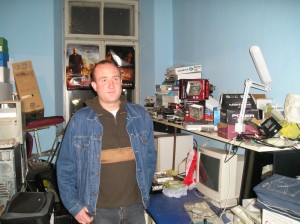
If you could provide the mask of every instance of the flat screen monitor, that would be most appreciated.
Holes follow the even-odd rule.
[[[216,206],[220,208],[228,207],[233,206],[238,204],[238,200],[240,196],[240,191],[242,180],[243,169],[244,161],[244,155],[237,155],[227,154],[226,150],[215,148],[210,147],[200,148],[200,149],[197,153],[197,179],[196,184],[197,190],[203,194],[207,200]]]

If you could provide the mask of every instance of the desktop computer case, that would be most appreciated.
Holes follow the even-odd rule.
[[[9,199],[11,199],[16,192],[21,190],[24,186],[25,178],[27,170],[27,159],[25,151],[26,151],[22,145],[18,144],[14,148],[2,149],[0,151],[0,171],[1,169],[0,178],[0,205],[5,205]]]
[[[155,144],[157,152],[157,162],[156,171],[159,172],[163,172],[172,169],[173,161],[173,154],[174,138],[174,134],[157,134],[159,135],[155,135]],[[193,135],[186,134],[182,133],[177,133],[176,136],[176,152],[174,168],[180,173],[185,172],[185,160],[189,151],[193,149]]]

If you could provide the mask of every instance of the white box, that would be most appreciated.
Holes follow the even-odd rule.
[[[186,79],[201,79],[202,75],[202,73],[200,72],[192,72],[194,73],[190,73],[176,74],[167,74],[166,77],[168,77],[168,80],[173,80],[177,81],[175,80]]]
[[[161,134],[156,136],[155,137],[155,144],[157,152],[157,162],[156,171],[159,172],[164,172],[168,170],[172,169],[173,163],[173,155],[174,139],[174,135],[172,134]],[[187,154],[192,148],[193,150],[193,135],[192,135],[180,133],[176,134],[176,145],[175,160],[174,169],[180,173],[185,172],[184,167],[186,166],[183,166],[183,170],[178,170],[178,168],[181,163],[185,163],[184,159],[185,160],[187,156]]]
[[[169,103],[174,103],[179,104],[180,102],[179,96],[175,96],[163,95],[157,95],[156,98],[156,105],[163,107],[168,108],[169,104],[168,106]]]
[[[299,224],[300,222],[296,220],[279,214],[274,212],[268,211],[270,210],[263,209],[262,218],[262,223],[265,224]]]
[[[196,72],[202,72],[202,65],[192,65],[190,66],[185,66],[173,67],[167,68],[167,69],[166,73],[169,74],[182,74]]]
[[[10,81],[10,72],[9,68],[5,67],[0,67],[0,82],[9,83]]]

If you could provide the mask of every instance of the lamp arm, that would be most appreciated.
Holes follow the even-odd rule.
[[[241,107],[240,114],[238,118],[238,122],[235,125],[235,131],[239,134],[240,134],[245,131],[245,125],[243,121],[244,121],[245,114],[248,97],[250,89],[251,88],[253,88],[258,89],[263,91],[267,91],[271,90],[271,87],[265,84],[254,82],[250,79],[248,79],[245,81],[245,85],[243,98]]]
[[[245,131],[245,124],[243,122],[245,114],[246,107],[248,95],[253,82],[249,79],[248,78],[245,82],[245,85],[243,98],[241,106],[240,114],[238,118],[238,122],[235,125],[235,131],[239,134],[240,134]]]

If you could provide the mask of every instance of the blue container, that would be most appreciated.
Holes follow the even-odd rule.
[[[0,60],[4,60],[8,61],[9,59],[9,54],[6,52],[0,52]]]

